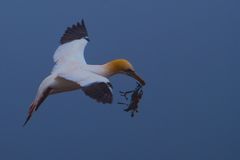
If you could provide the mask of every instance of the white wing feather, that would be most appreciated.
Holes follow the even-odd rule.
[[[89,71],[85,70],[82,68],[78,69],[72,70],[68,72],[62,72],[58,74],[58,77],[64,78],[65,79],[76,83],[80,85],[85,94],[96,100],[97,102],[106,103],[112,103],[113,98],[112,93],[112,88],[110,83],[108,79],[102,76]]]
[[[86,87],[94,83],[102,82],[107,83],[111,82],[106,78],[102,76],[91,72],[83,69],[75,69],[70,71],[64,72],[62,72],[58,73],[58,76],[63,78],[74,82],[77,83],[82,87]]]
[[[54,62],[58,64],[72,62],[76,61],[80,63],[81,64],[86,64],[86,62],[84,56],[84,50],[88,42],[88,41],[83,38],[81,39],[72,41],[59,46],[55,52],[53,59],[54,59]]]
[[[52,71],[52,74],[58,75],[57,76],[74,82],[79,84],[81,87],[85,87],[90,85],[94,83],[100,82],[109,83],[108,79],[102,76],[92,72],[87,69],[87,64],[84,57],[84,50],[88,42],[88,41],[83,38],[79,40],[75,40],[71,42],[66,43],[58,47],[54,55],[54,62],[56,63]]]

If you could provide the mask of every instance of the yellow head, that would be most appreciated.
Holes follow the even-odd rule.
[[[111,61],[107,63],[106,64],[107,71],[108,71],[110,75],[112,75],[120,73],[125,74],[136,79],[138,81],[143,85],[145,85],[144,79],[143,81],[136,73],[131,63],[128,61],[124,59],[117,59],[112,61]]]

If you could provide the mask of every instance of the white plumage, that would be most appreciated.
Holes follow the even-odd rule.
[[[84,87],[96,82],[105,82],[105,83],[109,82],[109,80],[103,76],[101,72],[97,73],[95,73],[99,71],[96,68],[95,72],[92,72],[91,69],[93,65],[88,65],[85,60],[84,55],[84,50],[88,42],[84,39],[79,39],[81,40],[75,40],[71,42],[59,46],[54,55],[54,62],[56,63],[53,69],[52,73],[55,77],[59,77],[75,82],[81,86],[82,87]],[[99,67],[99,70],[101,70],[101,66],[100,65],[96,65],[94,66]],[[77,89],[80,87],[76,88]]]
[[[112,86],[107,78],[118,73],[124,73],[128,75],[133,77],[139,81],[144,85],[144,81],[136,74],[131,64],[126,60],[121,59],[112,61],[102,65],[91,65],[87,64],[84,55],[84,50],[89,40],[86,28],[83,21],[81,24],[77,22],[77,25],[73,25],[72,27],[68,27],[61,39],[61,44],[55,52],[53,57],[55,64],[51,73],[51,74],[42,81],[37,92],[35,99],[31,105],[29,111],[28,116],[24,124],[24,125],[28,122],[31,117],[33,112],[36,111],[41,104],[49,95],[78,89],[82,89],[84,93],[99,102],[106,103],[112,103]]]

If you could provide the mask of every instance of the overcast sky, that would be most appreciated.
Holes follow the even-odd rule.
[[[239,2],[235,0],[203,0],[199,1],[187,0],[152,0],[90,1],[70,0],[34,1],[30,0],[14,1],[0,1],[0,59],[1,87],[0,116],[0,159],[7,160],[21,159],[48,160],[87,159],[112,160],[161,160],[234,160],[240,159],[240,124],[239,82],[240,38]],[[65,29],[84,18],[91,40],[85,51],[86,61],[92,64],[101,64],[116,58],[126,58],[133,64],[137,72],[147,83],[144,89],[144,95],[140,105],[140,112],[132,119],[129,113],[123,111],[124,107],[116,103],[123,100],[117,91],[135,88],[135,81],[128,77],[119,75],[111,78],[114,89],[114,101],[112,105],[99,104],[83,94],[80,90],[72,92],[50,96],[42,105],[25,128],[22,127],[29,106],[35,96],[36,91],[41,80],[50,73],[53,65],[52,55],[59,44],[60,38]]]

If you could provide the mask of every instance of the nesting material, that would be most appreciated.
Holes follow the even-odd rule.
[[[123,110],[127,112],[131,112],[131,117],[134,117],[134,114],[138,112],[138,107],[140,106],[138,106],[143,94],[143,89],[142,91],[143,86],[138,83],[137,84],[137,85],[135,89],[133,90],[122,92],[124,91],[120,91],[121,96],[125,97],[126,103],[120,102],[117,103],[120,104],[127,106],[127,108]],[[127,95],[131,94],[130,98],[130,102],[129,100],[129,96]]]

